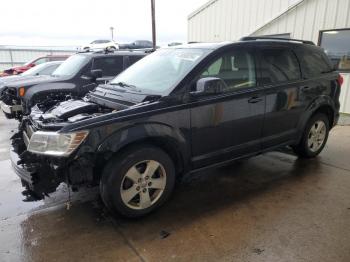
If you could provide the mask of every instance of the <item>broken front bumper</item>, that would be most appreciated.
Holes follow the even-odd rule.
[[[33,186],[33,184],[32,175],[34,174],[33,170],[31,171],[23,164],[19,164],[20,160],[20,159],[19,155],[15,152],[14,148],[12,148],[10,149],[10,153],[11,163],[13,168],[16,173],[24,183],[28,184],[28,186]]]
[[[2,101],[0,101],[0,106],[2,111],[7,114],[12,115],[18,112],[22,112],[22,106],[20,105],[8,105]]]
[[[10,155],[12,166],[15,172],[21,180],[22,184],[26,189],[23,193],[26,197],[31,197],[31,199],[37,200],[42,199],[50,193],[54,192],[58,186],[62,181],[52,169],[45,159],[40,159],[33,155],[27,151],[23,151],[19,154],[15,144],[10,151]]]

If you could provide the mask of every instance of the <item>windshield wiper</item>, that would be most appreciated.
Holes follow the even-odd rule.
[[[111,85],[115,85],[125,88],[131,89],[138,92],[141,92],[141,90],[134,85],[132,85],[128,84],[124,82],[110,83],[112,82],[108,83]]]

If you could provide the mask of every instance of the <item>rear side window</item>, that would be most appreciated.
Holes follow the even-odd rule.
[[[262,84],[274,84],[281,83],[289,81],[297,80],[301,78],[299,63],[294,53],[290,50],[280,48],[282,49],[263,49],[261,52],[261,61],[260,65],[261,79]]]
[[[120,73],[123,69],[123,56],[116,56],[112,57],[103,57],[94,59],[93,64],[93,69],[101,69],[103,77],[114,76],[115,76]]]
[[[304,78],[311,78],[316,77],[328,72],[332,71],[332,66],[330,62],[328,60],[325,53],[319,52],[309,49],[304,48],[302,49],[300,48],[297,52],[298,57],[300,61],[302,71]]]
[[[138,56],[134,55],[136,56],[129,56],[129,66],[130,66],[142,58],[142,56]]]

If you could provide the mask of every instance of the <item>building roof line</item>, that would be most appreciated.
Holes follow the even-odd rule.
[[[208,7],[218,1],[219,0],[211,0],[202,5],[198,8],[196,9],[188,15],[187,19],[189,20],[190,19]]]
[[[250,36],[269,25],[281,17],[285,15],[296,8],[307,0],[300,0],[291,5],[285,10],[279,13],[266,22],[265,22],[261,25],[260,25],[256,28],[250,33],[248,35]]]

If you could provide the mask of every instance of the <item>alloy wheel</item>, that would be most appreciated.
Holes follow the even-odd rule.
[[[322,146],[323,145],[326,138],[326,126],[324,122],[320,120],[314,123],[311,128],[308,135],[308,139],[307,141],[309,150],[312,152],[317,152]]]
[[[166,173],[164,167],[158,162],[154,160],[145,160],[134,165],[127,171],[123,178],[120,189],[121,198],[124,204],[130,208],[139,210],[148,208],[157,202],[162,195],[164,191],[166,184]]]

